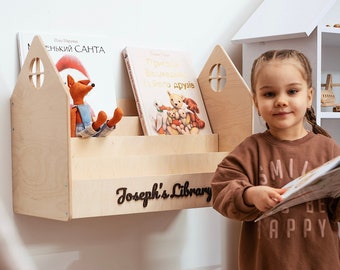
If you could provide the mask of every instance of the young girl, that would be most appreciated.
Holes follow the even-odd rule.
[[[325,199],[313,201],[292,207],[254,223],[255,219],[282,200],[281,195],[286,191],[281,187],[301,175],[317,167],[340,154],[340,148],[321,127],[316,124],[314,113],[311,106],[313,94],[310,63],[303,54],[294,50],[281,50],[279,51],[268,51],[255,60],[252,67],[251,82],[254,103],[259,114],[265,121],[268,129],[264,133],[255,134],[247,138],[228,155],[219,165],[212,180],[213,206],[216,210],[226,217],[243,221],[239,251],[239,269],[243,270],[294,269],[304,270],[319,269],[340,269],[338,226],[337,222],[340,218],[340,208],[336,199]],[[312,132],[308,131],[305,127],[304,118],[312,125]]]

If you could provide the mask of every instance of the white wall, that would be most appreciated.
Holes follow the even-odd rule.
[[[12,0],[2,5],[0,12],[0,31],[1,35],[0,58],[0,107],[2,123],[0,142],[0,198],[19,233],[26,249],[38,269],[60,270],[115,269],[198,269],[202,270],[225,269],[231,270],[237,268],[237,247],[239,223],[226,220],[210,208],[143,214],[84,219],[66,223],[12,214],[10,105],[9,100],[19,72],[19,64],[16,46],[16,32],[21,31],[86,33],[93,34],[108,34],[112,39],[112,45],[116,56],[114,76],[118,97],[132,97],[131,90],[120,54],[121,50],[127,45],[145,46],[163,48],[181,49],[189,51],[198,74],[216,44],[223,45],[238,69],[241,70],[241,45],[230,44],[231,38],[263,0],[245,0],[241,1],[225,0],[198,1],[192,0],[183,1],[179,0],[165,1],[149,0],[145,1],[139,0],[68,1],[64,0],[54,1],[33,0],[27,1]]]

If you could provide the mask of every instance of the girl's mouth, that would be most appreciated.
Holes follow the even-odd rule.
[[[284,116],[289,114],[292,112],[278,112],[273,114],[275,116]]]

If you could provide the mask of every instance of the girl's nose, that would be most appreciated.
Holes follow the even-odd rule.
[[[277,96],[275,102],[275,106],[280,107],[286,107],[288,103],[287,102],[287,98],[282,94],[278,95]]]

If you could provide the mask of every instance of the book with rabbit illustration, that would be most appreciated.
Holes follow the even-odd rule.
[[[201,93],[193,67],[187,53],[180,51],[176,51],[146,48],[126,47],[122,52],[136,102],[142,128],[145,135],[174,135],[197,134],[211,134],[212,132],[207,114]]]

